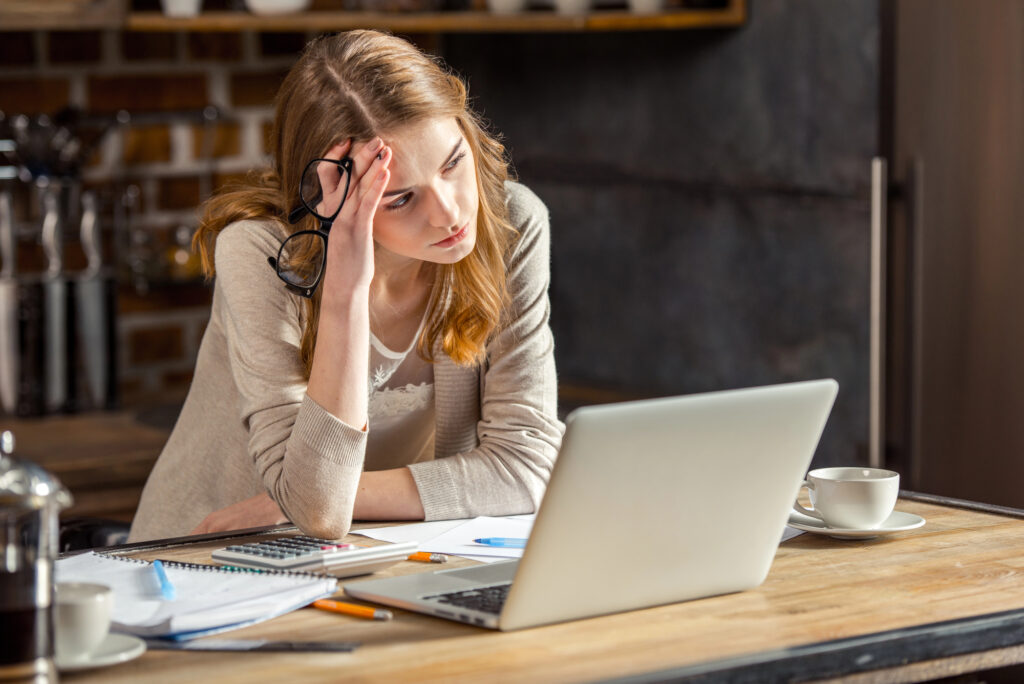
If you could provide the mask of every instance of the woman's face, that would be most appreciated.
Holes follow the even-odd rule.
[[[399,256],[440,264],[455,263],[469,254],[475,246],[479,202],[475,165],[472,151],[454,118],[436,118],[409,125],[382,137],[391,148],[390,179],[374,218],[374,238],[378,247]]]

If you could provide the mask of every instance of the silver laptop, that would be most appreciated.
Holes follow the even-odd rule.
[[[759,586],[767,575],[800,484],[812,458],[839,388],[831,379],[579,408],[569,415],[562,447],[521,560],[346,583],[345,593],[356,598],[495,629],[511,630],[741,591]]]

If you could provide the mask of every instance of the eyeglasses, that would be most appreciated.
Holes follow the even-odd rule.
[[[348,193],[353,165],[353,159],[346,157],[338,160],[320,158],[309,161],[302,174],[299,191],[300,205],[290,212],[288,218],[289,224],[295,224],[309,213],[320,221],[320,229],[299,231],[288,236],[282,243],[276,258],[268,256],[268,261],[288,290],[305,298],[311,298],[322,278],[326,265],[327,239],[334,220],[340,212]],[[325,186],[331,195],[342,186],[341,201],[331,214],[325,215],[318,212],[328,210],[323,204]]]

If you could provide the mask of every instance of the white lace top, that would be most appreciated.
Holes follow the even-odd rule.
[[[400,353],[389,349],[371,332],[370,337],[368,427],[365,470],[381,470],[433,459],[435,420],[433,366],[422,359],[414,349],[425,322],[421,321],[420,327],[408,348]]]

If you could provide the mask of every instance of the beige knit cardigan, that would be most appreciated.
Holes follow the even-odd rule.
[[[302,313],[299,298],[286,291],[266,261],[280,245],[282,229],[270,221],[242,221],[226,227],[218,237],[215,250],[216,278],[210,320],[200,346],[193,383],[175,427],[146,484],[130,535],[130,541],[185,535],[209,513],[265,491],[306,534],[337,539],[349,530],[360,473],[375,466],[364,462],[367,433],[344,423],[308,397],[299,353]],[[438,348],[435,352],[435,459],[410,465],[428,520],[534,512],[541,499],[565,429],[557,417],[557,387],[549,313],[549,225],[547,209],[537,196],[520,184],[507,184],[510,217],[520,233],[506,265],[511,302],[509,321],[487,347],[487,361],[479,367],[458,366]]]

